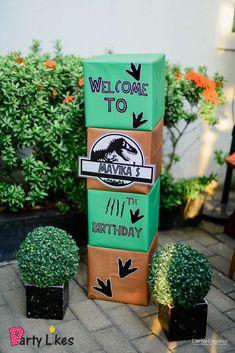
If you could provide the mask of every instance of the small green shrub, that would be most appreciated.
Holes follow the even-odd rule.
[[[75,242],[71,236],[61,229],[50,226],[38,227],[28,234],[25,240],[21,243],[18,255],[18,263],[21,275],[25,283],[39,287],[46,287],[56,285],[61,285],[70,280],[74,276],[77,271],[79,260],[79,250]]]
[[[188,245],[182,243],[178,244],[172,243],[165,246],[156,251],[153,257],[149,273],[149,283],[152,293],[153,298],[158,302],[162,304],[167,304],[173,306],[180,306],[186,308],[193,307],[196,303],[200,302],[204,299],[210,288],[212,271],[211,266],[203,254]]]
[[[163,168],[161,176],[161,197],[160,202],[161,206],[165,209],[171,209],[174,207],[186,204],[187,200],[193,200],[197,199],[199,194],[205,192],[206,188],[209,186],[212,181],[217,180],[216,174],[212,173],[208,177],[206,176],[187,178],[189,179],[183,178],[179,180],[175,180],[171,173],[167,169]]]

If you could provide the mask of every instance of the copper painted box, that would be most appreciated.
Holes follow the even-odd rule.
[[[158,234],[156,234],[153,240],[150,248],[148,252],[141,252],[126,250],[88,246],[88,297],[92,299],[99,299],[118,302],[141,305],[148,305],[149,301],[148,272],[148,268],[152,258],[152,256],[156,250],[158,245]]]
[[[89,128],[88,133],[87,145],[88,157],[86,162],[91,164],[91,168],[96,164],[96,172],[92,174],[92,168],[87,176],[87,188],[100,190],[128,192],[135,193],[148,194],[153,184],[161,173],[162,157],[162,148],[163,118],[155,127],[153,131],[138,131],[116,130]],[[152,168],[152,179],[146,180],[144,177],[145,170]],[[80,163],[80,174],[83,167]]]

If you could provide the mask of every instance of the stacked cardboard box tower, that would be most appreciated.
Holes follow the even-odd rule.
[[[88,198],[88,230],[89,234],[88,257],[88,297],[126,303],[147,305],[149,298],[147,279],[149,263],[153,254],[157,247],[160,187],[160,178],[162,155],[162,138],[164,106],[165,57],[161,54],[111,55],[100,56],[87,60],[84,65],[86,126],[88,127],[88,157],[79,159],[79,175],[87,178]]]

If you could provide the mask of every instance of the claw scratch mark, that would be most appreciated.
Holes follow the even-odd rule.
[[[111,208],[111,216],[113,213],[113,211],[115,203],[115,199],[114,198]]]
[[[125,205],[125,201],[123,201],[122,206],[121,214],[121,218],[122,218],[124,210]]]
[[[105,214],[107,214],[111,200],[111,197],[110,197],[106,206],[106,210]]]
[[[119,212],[119,200],[117,198],[117,205],[116,218],[118,216]]]

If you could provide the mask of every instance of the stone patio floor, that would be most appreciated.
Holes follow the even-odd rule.
[[[159,239],[160,245],[177,241],[183,241],[200,250],[206,255],[213,266],[213,285],[207,297],[209,304],[208,323],[206,340],[197,344],[191,341],[184,341],[168,343],[160,327],[157,316],[157,306],[152,300],[147,307],[87,299],[86,292],[86,277],[87,267],[85,249],[82,255],[82,261],[77,275],[70,285],[70,296],[69,307],[63,321],[27,319],[25,315],[25,298],[23,285],[20,279],[16,263],[8,264],[0,267],[0,353],[15,352],[65,353],[69,352],[78,353],[130,353],[135,352],[148,353],[198,353],[235,352],[235,286],[234,281],[228,279],[227,275],[232,254],[235,244],[235,240],[223,234],[223,227],[203,221],[198,228],[187,228],[176,230],[160,232]],[[44,338],[39,348],[31,340],[27,346],[17,346],[11,347],[9,338],[8,329],[16,326],[24,328],[26,338],[35,336]],[[56,332],[59,336],[68,337],[74,337],[74,345],[46,345],[45,340],[46,335],[54,336],[48,332],[51,325],[55,326]]]

